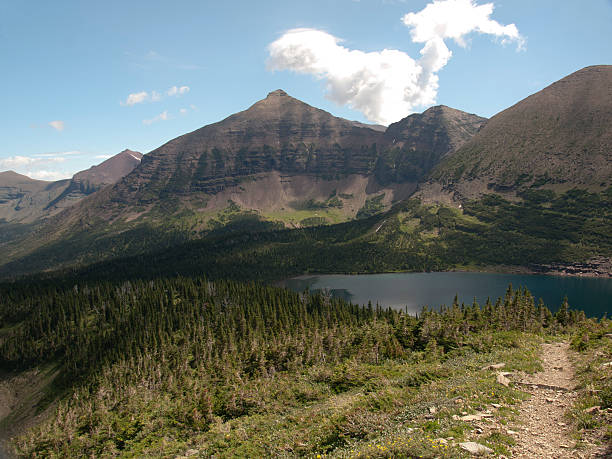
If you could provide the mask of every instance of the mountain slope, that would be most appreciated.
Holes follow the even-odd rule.
[[[115,183],[123,177],[130,173],[133,169],[139,165],[143,157],[143,153],[126,149],[96,166],[92,166],[89,170],[82,171],[74,175],[73,181],[80,183],[86,183],[92,186],[102,186]]]
[[[611,183],[612,167],[612,66],[594,66],[582,69],[550,85],[491,118],[479,132],[453,155],[441,163],[432,174],[432,183],[424,187],[425,195],[440,186],[460,199],[477,196],[490,190],[518,192],[529,187],[545,187],[561,191],[574,187],[600,191]]]

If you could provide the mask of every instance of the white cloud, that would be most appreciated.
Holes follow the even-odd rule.
[[[180,114],[184,115],[187,114],[188,110],[189,109],[183,108],[182,108],[179,110]]]
[[[133,106],[133,105],[145,102],[149,98],[149,94],[145,91],[141,91],[141,92],[129,94],[125,102],[121,102],[121,105],[129,106]]]
[[[114,156],[115,155],[103,154],[101,155],[96,155],[95,154],[94,159],[101,159],[105,160],[110,158]]]
[[[67,156],[82,155],[83,153],[84,152],[74,150],[76,151],[57,152],[49,153],[43,153],[35,154],[32,156],[37,157],[56,157]]]
[[[191,89],[187,86],[182,86],[178,87],[176,86],[172,86],[172,87],[168,89],[167,94],[169,96],[174,96],[186,94]]]
[[[443,40],[451,38],[464,47],[466,35],[472,32],[492,35],[501,39],[502,43],[514,40],[521,48],[523,40],[514,24],[504,26],[489,18],[493,11],[493,3],[478,5],[472,0],[435,0],[418,13],[409,13],[402,18],[404,24],[411,28],[412,41],[424,44],[417,61],[402,51],[385,49],[377,52],[367,52],[352,50],[341,45],[341,40],[326,32],[313,29],[291,29],[269,45],[268,69],[273,70],[289,70],[300,73],[313,75],[326,83],[327,97],[338,104],[345,105],[362,112],[370,121],[385,124],[399,120],[414,111],[414,107],[425,106],[435,103],[438,89],[438,71],[445,66],[452,54]]]
[[[56,156],[49,156],[39,157],[38,155],[32,156],[14,156],[0,159],[0,170],[12,170],[35,179],[46,180],[57,180],[71,177],[74,173],[64,170],[52,170],[58,167],[65,168],[65,163],[68,158],[57,152]]]
[[[158,115],[153,118],[143,120],[142,123],[146,125],[150,125],[158,121],[167,120],[169,119],[169,115],[167,111],[164,111]]]
[[[0,158],[0,171],[5,170],[13,170],[19,173],[36,179],[45,180],[58,180],[72,177],[77,171],[86,169],[84,161],[89,161],[93,159],[107,159],[109,156],[73,150],[71,151],[38,153],[26,156],[22,155]]]
[[[125,106],[131,106],[142,103],[147,102],[157,102],[162,100],[164,94],[154,90],[150,92],[144,91],[129,94],[125,101],[120,102],[120,105]],[[190,91],[190,88],[187,86],[175,86],[170,87],[166,92],[165,90],[165,95],[170,96],[176,96],[183,95]]]
[[[1,159],[0,160],[0,169],[8,169],[31,168],[42,165],[47,165],[53,163],[60,163],[66,161],[66,158],[62,156],[48,157],[39,158],[41,157],[20,156],[13,156]]]
[[[41,180],[54,181],[71,178],[74,174],[73,172],[65,171],[38,170],[28,173],[24,174],[31,178]]]
[[[523,41],[515,24],[511,24],[504,26],[490,18],[494,8],[494,3],[488,3],[478,6],[474,0],[435,0],[418,13],[407,13],[402,20],[404,24],[411,28],[411,36],[413,41],[417,43],[426,43],[432,40],[450,38],[456,41],[462,47],[466,47],[465,36],[473,32],[492,35],[497,37],[501,37],[503,42],[515,41],[522,45]]]
[[[59,120],[55,120],[50,122],[47,124],[56,130],[59,131],[64,131],[65,125],[64,121]]]

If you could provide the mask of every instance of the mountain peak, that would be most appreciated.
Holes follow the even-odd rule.
[[[136,160],[141,161],[143,156],[143,154],[139,152],[128,149],[126,149],[114,156],[119,157],[120,155],[124,156],[127,155],[131,157]],[[114,157],[109,158],[112,160],[113,158]]]
[[[87,182],[93,185],[99,186],[109,184],[113,184],[133,170],[140,162],[143,155],[139,152],[126,149],[121,152],[107,159],[103,162],[84,171],[79,172],[73,176],[73,180],[80,182]]]
[[[270,92],[267,96],[267,98],[281,97],[285,96],[289,96],[286,92],[281,89],[277,89],[277,90]]]

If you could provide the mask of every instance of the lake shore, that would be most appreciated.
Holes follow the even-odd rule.
[[[467,269],[443,272],[344,274],[317,274],[311,273],[285,280],[275,285],[285,287],[297,292],[320,290],[328,291],[332,295],[357,304],[377,304],[417,314],[425,306],[436,308],[445,305],[450,305],[457,294],[459,302],[470,304],[475,300],[480,304],[485,304],[488,297],[492,302],[504,297],[509,285],[526,288],[530,290],[536,302],[541,298],[548,307],[554,311],[558,309],[566,297],[573,308],[584,310],[587,316],[598,317],[610,312],[612,293],[612,278],[587,276],[549,275],[542,273],[532,273],[527,270],[508,272],[496,265],[497,272],[486,272]]]
[[[570,277],[608,278],[612,278],[612,260],[602,257],[598,257],[585,262],[579,262],[567,264],[558,263],[546,264],[537,264],[525,266],[501,265],[462,267],[449,271],[451,272],[483,272],[487,273],[548,275]]]
[[[435,272],[462,272],[483,273],[506,274],[543,275],[553,276],[587,278],[612,278],[612,260],[603,258],[603,262],[597,262],[590,261],[585,263],[537,265],[522,266],[516,265],[463,266],[441,271],[391,271],[369,272],[307,272],[290,278],[298,278],[308,276],[331,275],[356,275],[379,274],[406,273]],[[278,285],[285,281],[287,278],[274,280],[273,285]]]

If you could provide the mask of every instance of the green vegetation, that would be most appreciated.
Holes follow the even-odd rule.
[[[468,425],[455,416],[499,403],[510,407],[522,399],[522,393],[496,384],[494,373],[482,368],[503,358],[510,370],[535,371],[538,367],[535,351],[542,334],[556,334],[597,323],[572,310],[554,316],[525,290],[509,291],[494,304],[464,306],[455,303],[439,312],[426,310],[418,317],[376,307],[360,307],[322,295],[299,294],[258,284],[180,278],[115,283],[94,282],[63,286],[53,282],[0,285],[0,366],[20,372],[53,362],[59,371],[47,399],[60,398],[51,417],[15,442],[19,452],[26,456],[169,456],[195,448],[204,456],[265,456],[286,454],[370,457],[401,455],[460,457],[457,447],[438,438],[469,439]],[[499,435],[485,441],[499,453],[507,451],[509,439]],[[512,415],[511,407],[494,413],[502,420]]]
[[[356,216],[359,220],[359,218],[367,218],[379,213],[384,210],[383,200],[386,193],[382,193],[382,194],[366,199],[364,206],[358,211]]]
[[[152,278],[160,276],[208,274],[213,279],[260,280],[276,280],[305,273],[355,273],[409,271],[436,271],[467,267],[506,265],[526,266],[551,263],[571,263],[585,261],[596,255],[612,257],[612,187],[599,194],[575,189],[558,196],[551,191],[533,190],[524,194],[524,201],[511,202],[494,193],[464,204],[462,209],[422,204],[417,200],[403,201],[385,213],[379,213],[382,207],[382,195],[369,199],[358,214],[359,220],[341,223],[333,208],[318,211],[295,211],[284,216],[287,222],[305,227],[293,230],[283,229],[277,215],[258,215],[231,205],[209,223],[209,228],[194,241],[194,223],[189,216],[173,219],[163,225],[142,224],[112,233],[82,231],[65,240],[47,245],[30,255],[0,268],[0,276],[60,267],[68,261],[74,264],[95,260],[114,259],[84,268],[78,275],[94,279]],[[323,224],[323,220],[312,217],[325,218],[328,226],[307,226]]]
[[[161,276],[196,276],[204,273],[212,279],[257,280],[278,280],[306,273],[356,273],[410,271],[439,271],[462,267],[509,265],[527,266],[540,263],[584,261],[595,255],[612,256],[612,193],[592,194],[584,192],[571,191],[549,201],[534,199],[517,202],[509,202],[496,195],[489,195],[478,201],[466,203],[463,209],[424,205],[416,200],[405,201],[393,207],[391,211],[355,221],[333,225],[308,227],[292,230],[271,228],[272,223],[261,222],[255,217],[213,231],[201,240],[175,245],[165,250],[97,263],[81,269],[48,274],[52,278],[99,279],[116,280],[138,278],[152,279]],[[89,250],[98,246],[92,244]]]
[[[323,217],[309,217],[302,220],[301,220],[300,224],[305,227],[306,226],[317,226],[324,225],[328,223],[327,219]]]
[[[319,210],[331,208],[343,208],[343,203],[338,197],[334,191],[331,197],[324,201],[319,201],[311,199],[304,201],[295,201],[289,204],[294,210]]]

